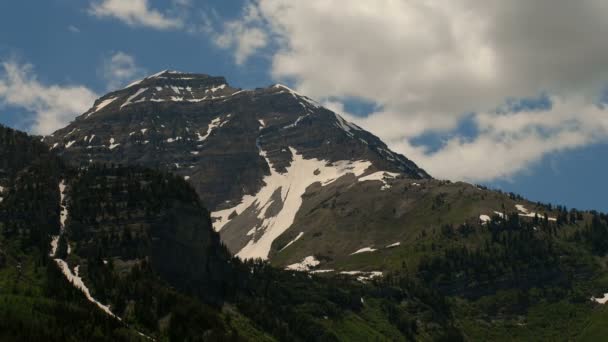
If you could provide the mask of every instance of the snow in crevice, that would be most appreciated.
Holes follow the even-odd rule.
[[[254,195],[245,195],[239,204],[233,207],[212,213],[212,217],[215,219],[214,228],[219,232],[229,221],[228,217],[234,212],[241,213],[249,208],[258,214],[258,218],[261,222],[255,229],[256,235],[236,255],[244,259],[253,258],[259,258],[266,259],[273,241],[291,226],[302,203],[302,196],[310,184],[319,183],[324,186],[347,174],[354,174],[357,178],[364,173],[372,163],[368,161],[340,161],[328,164],[327,161],[315,159],[305,159],[294,149],[290,147],[293,160],[285,173],[279,173],[273,167],[264,150],[260,150],[260,154],[268,163],[271,174],[263,178],[264,186]],[[280,194],[280,199],[283,205],[281,210],[274,216],[266,217],[264,208],[267,208],[273,196],[278,190]]]
[[[387,248],[392,248],[400,246],[401,244],[400,242],[397,242],[390,244],[385,247]]]
[[[87,118],[91,115],[101,110],[116,100],[119,97],[112,97],[107,99],[106,99],[101,102],[89,113],[84,117]]]
[[[285,270],[300,271],[302,272],[309,271],[313,268],[319,265],[321,263],[313,256],[309,256],[304,258],[301,262],[293,264],[286,266]]]
[[[374,252],[377,250],[371,247],[364,247],[352,253],[351,255],[354,255],[362,253],[367,253]]]
[[[305,234],[302,232],[300,232],[295,238],[283,247],[280,251],[282,251],[286,249],[302,237]]]
[[[54,258],[54,260],[68,281],[78,289],[83,292],[87,300],[97,305],[98,307],[109,315],[120,320],[120,318],[113,314],[109,307],[101,303],[91,296],[89,289],[87,288],[79,274],[80,266],[76,266],[73,271],[70,268],[66,261],[59,258]],[[52,258],[56,256],[59,238],[65,234],[65,223],[69,215],[68,208],[65,202],[66,188],[65,180],[63,180],[59,183],[60,201],[60,230],[59,235],[51,237],[51,250],[49,254]],[[68,256],[71,252],[71,248],[68,242],[67,251]]]
[[[360,131],[361,129],[357,126],[345,120],[339,115],[335,113],[334,114],[336,117],[336,127],[341,128],[345,133],[351,137],[354,137],[353,131]]]
[[[142,89],[138,89],[135,94],[131,95],[121,106],[120,108],[122,109],[123,107],[127,106],[133,102],[131,101],[135,99],[138,97],[149,88],[140,88]]]
[[[55,256],[57,250],[59,238],[64,233],[65,229],[65,223],[68,216],[68,209],[65,203],[65,198],[66,184],[64,179],[59,183],[58,187],[60,195],[60,231],[58,236],[52,236],[51,245],[51,252],[48,254],[51,256]]]
[[[68,142],[65,146],[66,149],[70,148],[72,145],[76,143],[76,140],[71,140],[73,141]]]
[[[55,261],[68,281],[78,289],[83,292],[86,298],[91,302],[98,306],[101,310],[105,312],[109,315],[120,320],[122,320],[117,316],[110,310],[109,306],[104,305],[91,296],[90,292],[88,288],[84,283],[82,279],[79,275],[79,270],[80,266],[75,266],[73,273],[66,261],[56,258]]]
[[[201,135],[198,131],[196,134],[199,142],[202,142],[206,140],[214,130],[225,125],[227,122],[227,120],[222,120],[222,118],[221,117],[217,117],[212,120],[209,124],[206,132],[205,135]]]
[[[66,187],[65,180],[62,180],[59,185],[60,197],[60,205],[61,209],[60,216],[60,225],[61,231],[62,233],[65,227],[65,222],[68,216],[68,209],[64,202],[65,202],[65,191]]]
[[[307,117],[311,115],[310,114],[306,114],[301,116],[300,116],[291,124],[283,127],[283,129],[288,129],[297,127],[300,122]]]

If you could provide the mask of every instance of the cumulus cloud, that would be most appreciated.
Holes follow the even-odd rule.
[[[145,70],[137,65],[134,57],[124,52],[118,51],[106,57],[103,62],[102,69],[102,77],[106,80],[108,89],[110,90],[114,90],[124,86],[128,83],[139,77],[141,77],[145,74]]]
[[[101,0],[103,1],[91,3],[89,10],[90,14],[100,18],[105,17],[110,17],[118,19],[131,26],[139,26],[148,27],[160,30],[164,30],[181,28],[183,24],[182,20],[177,17],[171,17],[162,13],[158,10],[150,8],[148,0]]]
[[[84,86],[74,85],[45,85],[39,82],[34,74],[32,65],[19,63],[11,61],[1,63],[3,71],[0,75],[0,105],[22,108],[35,114],[34,123],[30,130],[36,134],[49,134],[58,129],[63,127],[78,115],[86,111],[92,104],[97,97],[95,93]]]
[[[235,50],[237,61],[241,62],[261,47],[276,45],[272,58],[272,75],[278,79],[293,81],[299,91],[318,99],[329,98],[336,100],[354,97],[375,103],[381,109],[365,118],[352,117],[355,121],[381,137],[395,149],[406,154],[437,176],[475,181],[507,177],[522,170],[548,153],[582,146],[606,139],[606,130],[591,128],[605,112],[594,105],[598,91],[608,79],[608,46],[602,40],[608,33],[608,3],[601,0],[583,0],[575,2],[564,0],[511,1],[441,0],[350,0],[346,6],[341,0],[256,0],[245,6],[242,19],[224,26],[224,34],[236,42],[251,30],[262,30],[268,40],[239,52],[240,44],[219,44]],[[510,113],[495,109],[508,98],[527,97],[545,92],[556,104],[551,110]],[[429,132],[455,134],[436,152],[412,146],[412,139]],[[454,131],[461,120],[475,112],[472,120],[479,128],[479,135],[473,138],[460,136]],[[451,174],[442,169],[454,162]]]

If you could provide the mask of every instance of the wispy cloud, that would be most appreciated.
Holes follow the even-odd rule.
[[[226,49],[234,49],[235,62],[241,66],[247,59],[261,48],[267,46],[269,39],[267,31],[259,27],[263,22],[257,7],[250,4],[245,9],[245,13],[241,19],[232,21],[225,22],[220,32],[216,32],[211,29],[209,31],[213,38],[214,43],[221,48]]]
[[[0,74],[0,105],[22,108],[34,114],[34,123],[30,130],[36,134],[48,134],[66,125],[78,115],[86,111],[98,96],[87,87],[80,85],[46,85],[39,82],[33,70],[33,66],[29,64],[23,64],[13,61],[5,61],[0,64],[3,70]]]
[[[69,25],[68,28],[69,31],[73,33],[79,33],[81,32],[79,28],[73,25]]]
[[[145,70],[137,65],[135,57],[121,51],[119,51],[109,55],[104,59],[101,70],[102,76],[106,81],[108,90],[114,90],[123,86],[132,81],[136,78],[141,77],[145,74]]]
[[[90,14],[100,18],[107,17],[112,17],[132,26],[139,26],[162,30],[176,29],[181,28],[184,24],[181,18],[175,17],[171,17],[155,9],[151,8],[147,0],[102,0],[99,2],[95,2],[90,5],[89,10]]]

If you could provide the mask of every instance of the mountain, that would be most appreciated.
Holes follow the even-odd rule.
[[[401,340],[446,338],[460,335],[452,325],[450,310],[439,294],[406,279],[397,290],[390,285],[366,286],[345,278],[322,278],[298,272],[278,270],[263,262],[244,262],[231,256],[212,227],[209,213],[194,190],[182,177],[141,167],[115,166],[92,164],[78,169],[67,165],[51,151],[39,152],[40,142],[22,133],[0,127],[0,136],[10,137],[0,142],[0,149],[11,172],[5,179],[4,199],[0,204],[0,303],[0,341],[42,340],[47,341],[277,341],[334,341],[361,338],[369,340]],[[20,153],[7,153],[18,147]]]
[[[324,184],[337,183],[345,176],[353,175],[363,181],[399,177],[429,180],[430,176],[405,157],[393,152],[376,137],[305,97],[281,85],[252,90],[243,90],[230,87],[222,77],[164,71],[135,83],[124,89],[110,93],[97,100],[92,108],[66,127],[45,138],[52,149],[78,166],[92,162],[143,166],[170,171],[187,179],[197,191],[205,205],[212,209],[216,228],[231,251],[240,256],[268,258],[273,241],[288,230],[300,207],[310,185],[320,182]],[[238,219],[232,219],[238,213]]]
[[[109,213],[119,213],[119,221],[98,224],[121,231],[142,232],[126,234],[136,240],[122,253],[123,237],[109,249],[99,243],[108,233],[91,231],[83,242],[123,260],[125,252],[152,259],[156,238],[169,240],[167,250],[172,252],[188,238],[159,234],[157,229],[171,229],[172,220],[191,232],[188,222],[199,222],[208,232],[191,235],[176,275],[163,272],[163,263],[146,263],[146,282],[155,277],[174,291],[216,308],[209,311],[222,331],[265,333],[280,340],[335,340],[467,339],[472,340],[596,340],[605,333],[608,310],[603,306],[608,295],[608,214],[525,200],[521,196],[461,182],[434,179],[405,157],[393,152],[375,136],[281,84],[253,90],[232,89],[222,77],[164,71],[98,99],[92,108],[66,127],[43,139],[49,149],[72,169],[85,173],[101,170],[110,177],[138,174],[153,168],[174,185],[138,194],[135,184],[121,183],[103,191],[104,203],[121,203]],[[146,207],[155,208],[164,191],[184,189],[177,181],[193,187],[200,201],[161,212],[134,213],[138,228],[127,225],[132,210],[124,210],[124,194],[131,194]],[[234,259],[227,259],[221,247],[212,247],[209,253],[195,249],[211,229],[194,211],[209,207],[211,224]],[[244,325],[237,329],[223,318],[224,310],[237,313]],[[190,258],[212,265],[210,273],[184,261]],[[89,216],[107,208],[93,203],[87,205]],[[148,331],[165,310],[140,327]],[[107,218],[103,216],[84,220],[88,226]],[[84,186],[80,194],[86,201],[89,190]],[[94,190],[105,176],[90,183]],[[165,224],[144,223],[151,217]]]
[[[0,340],[147,340],[172,341],[195,340],[223,341],[480,340],[602,340],[608,324],[608,214],[528,201],[520,196],[466,183],[434,179],[408,159],[393,152],[377,138],[302,95],[279,85],[252,90],[231,89],[223,78],[165,71],[104,96],[70,125],[41,140],[0,126],[0,163],[3,167],[0,209],[0,303]]]
[[[417,254],[416,250],[426,239],[422,235],[449,225],[467,224],[479,228],[495,213],[529,215],[536,212],[555,218],[560,213],[545,206],[468,184],[436,180],[407,158],[392,151],[374,135],[349,122],[310,99],[282,85],[246,90],[230,87],[223,77],[167,71],[163,71],[99,98],[92,108],[66,127],[43,139],[51,149],[75,165],[84,166],[92,162],[119,165],[138,165],[170,172],[183,177],[195,188],[205,206],[210,208],[214,226],[231,252],[242,258],[269,258],[274,265],[320,269],[335,272],[366,272],[371,275],[398,269],[405,255]]]

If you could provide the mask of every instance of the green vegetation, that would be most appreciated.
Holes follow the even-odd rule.
[[[38,147],[39,143],[20,133],[0,128],[0,159],[20,155],[15,163],[5,162],[1,182],[7,188],[0,203],[0,341],[42,340],[49,341],[146,341],[150,337],[158,341],[349,341],[570,340],[595,341],[608,334],[608,308],[589,300],[608,292],[607,254],[608,250],[608,215],[595,212],[584,212],[538,203],[534,205],[513,194],[504,194],[457,183],[430,181],[419,188],[406,185],[387,195],[389,201],[406,196],[403,206],[379,207],[378,212],[354,209],[339,201],[332,203],[311,193],[312,205],[303,213],[316,211],[328,227],[315,227],[284,254],[275,252],[279,263],[294,259],[313,241],[335,242],[316,257],[339,270],[384,270],[385,276],[366,283],[333,273],[316,275],[285,271],[259,260],[244,262],[230,256],[211,227],[209,215],[194,191],[181,177],[137,167],[94,165],[75,170]],[[337,215],[343,215],[347,233],[364,241],[367,227],[359,226],[358,219],[378,228],[387,245],[397,239],[402,245],[347,257],[329,252],[354,248],[333,225]],[[111,309],[119,320],[103,312],[66,278],[52,258],[62,258],[83,279],[93,297]],[[69,214],[61,233],[59,181],[66,180],[64,204]],[[525,217],[506,209],[523,202],[541,215]],[[51,237],[61,234],[56,256],[49,257]],[[487,222],[480,222],[479,215],[491,213],[500,209],[506,218],[495,215]],[[361,208],[369,199],[361,196],[353,208]]]

